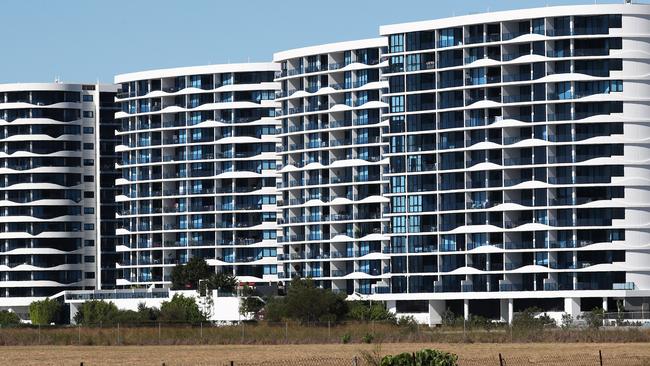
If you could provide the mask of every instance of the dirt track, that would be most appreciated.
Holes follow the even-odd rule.
[[[171,365],[226,365],[230,360],[239,361],[288,360],[295,358],[334,357],[351,358],[362,350],[372,351],[377,346],[356,344],[329,344],[327,345],[270,345],[176,346],[54,346],[32,347],[0,347],[0,365],[79,365],[82,361],[84,366],[93,365]],[[616,355],[650,357],[650,344],[634,343],[600,344],[594,343],[548,344],[381,344],[381,353],[397,353],[425,348],[435,348],[456,353],[463,360],[494,360],[500,353],[510,356],[547,356],[570,355],[572,359],[583,355],[590,358],[598,354],[599,348],[608,358]]]

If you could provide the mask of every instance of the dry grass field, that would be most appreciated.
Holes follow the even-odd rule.
[[[84,366],[93,365],[190,365],[227,365],[231,359],[236,362],[250,362],[304,358],[352,358],[363,350],[370,351],[376,350],[376,345],[354,344],[326,344],[322,345],[225,345],[191,346],[180,345],[172,346],[10,346],[0,347],[0,365],[79,365],[82,361]],[[603,351],[604,358],[611,360],[620,357],[646,357],[650,359],[650,343],[563,343],[462,344],[408,343],[392,344],[381,344],[381,353],[391,354],[428,348],[434,348],[456,353],[462,361],[472,361],[471,365],[498,365],[498,353],[511,357],[525,357],[529,359],[548,357],[566,357],[568,365],[580,364],[568,360],[596,359],[599,349]],[[609,365],[629,365],[629,362],[608,362]],[[647,363],[633,363],[637,365],[647,365]]]

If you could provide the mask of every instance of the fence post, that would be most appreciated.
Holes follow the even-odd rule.
[[[80,346],[81,344],[81,324],[79,324],[78,327],[78,342]]]
[[[602,350],[599,350],[599,356],[600,366],[603,366],[603,363]]]
[[[354,356],[353,361],[353,366],[358,366],[358,360],[357,356]]]
[[[332,321],[328,320],[328,340],[332,339],[331,338],[331,322]]]
[[[39,323],[38,328],[38,343],[40,346],[41,342],[41,326]]]
[[[244,341],[244,323],[243,321],[239,324],[241,324],[241,342],[243,345]]]
[[[161,341],[161,324],[159,321],[158,326],[158,342],[160,345]]]
[[[202,322],[200,322],[200,337],[202,341],[203,339],[203,331]]]
[[[502,357],[501,353],[499,353],[499,364],[500,366],[504,366],[504,361]]]
[[[230,366],[234,366],[234,361],[231,360],[230,362]]]
[[[120,325],[118,321],[117,326],[117,345],[121,344],[120,343]]]
[[[285,343],[288,343],[288,323],[289,322],[285,321]]]

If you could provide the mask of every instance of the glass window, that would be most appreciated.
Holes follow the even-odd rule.
[[[534,34],[538,34],[543,35],[545,34],[545,19],[543,18],[532,19],[532,29]]]
[[[390,58],[389,67],[389,73],[393,73],[402,72],[404,71],[404,57],[402,56],[394,56]]]
[[[406,189],[404,188],[406,187],[405,182],[405,177],[403,176],[394,176],[396,177],[391,177],[391,192],[394,193],[405,193]]]
[[[389,47],[390,53],[403,52],[404,50],[404,38],[403,34],[393,34],[395,35],[390,35],[389,40]]]
[[[392,233],[406,233],[406,217],[404,216],[399,216],[397,217],[393,217],[392,220]]]
[[[405,213],[406,211],[406,200],[405,196],[397,196],[391,198],[392,209],[392,213]]]
[[[404,96],[392,96],[391,99],[391,113],[395,113],[404,112]]]

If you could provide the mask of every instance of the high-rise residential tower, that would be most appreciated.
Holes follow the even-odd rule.
[[[117,98],[122,110],[115,115],[120,122],[119,135],[122,140],[116,151],[122,155],[118,166],[120,177],[116,182],[120,190],[117,200],[121,205],[117,235],[122,239],[116,248],[120,255],[117,286],[167,286],[171,284],[170,273],[174,266],[185,263],[192,257],[203,257],[215,270],[231,273],[243,282],[269,282],[277,280],[276,202],[277,196],[276,180],[278,156],[276,150],[278,145],[275,94],[279,87],[273,78],[280,65],[272,63],[249,63],[190,67],[139,72],[115,76],[115,82],[122,86]]]
[[[382,136],[382,130],[389,125],[381,116],[388,106],[380,99],[389,84],[381,79],[382,55],[386,50],[386,39],[378,38],[310,47],[276,53],[273,60],[281,64],[281,71],[277,79],[281,86],[280,96],[282,129],[281,207],[282,250],[279,256],[282,268],[278,276],[285,279],[296,277],[312,277],[320,286],[351,295],[355,293],[370,294],[372,285],[382,281],[390,272],[390,257],[381,251],[388,246],[388,222],[382,215],[388,208],[388,200],[383,196],[388,184],[385,175],[388,161],[383,158],[389,143]]]
[[[632,308],[646,302],[650,287],[650,143],[650,57],[650,6],[624,4],[551,7],[501,12],[385,26],[379,32],[388,39],[388,67],[384,75],[389,82],[389,139],[390,193],[385,196],[391,200],[390,279],[374,298],[390,301],[391,307],[429,311],[431,322],[437,322],[447,306],[466,314],[500,314],[502,319],[511,321],[513,312],[531,306],[573,314],[596,305],[614,310],[618,298]]]
[[[112,120],[112,102],[116,87],[90,84],[28,83],[26,84],[0,84],[0,299],[2,309],[10,308],[24,316],[31,301],[56,294],[64,290],[93,289],[99,285],[101,274],[98,267],[103,258],[100,243],[102,237],[111,233],[102,232],[99,216],[102,209],[110,209],[114,196],[99,197],[99,185],[105,171],[100,168],[104,147],[107,151],[115,150],[110,140],[99,135],[102,118]]]

